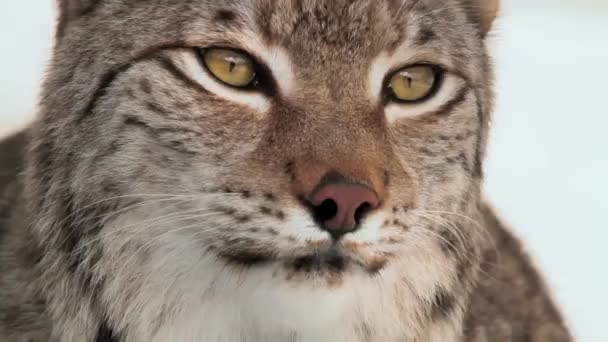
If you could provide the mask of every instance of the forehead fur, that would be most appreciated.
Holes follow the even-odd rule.
[[[113,25],[132,25],[135,21],[141,28],[140,33],[144,30],[151,33],[161,28],[167,22],[187,26],[188,21],[206,20],[213,24],[223,25],[226,30],[249,28],[253,29],[264,36],[268,43],[288,45],[312,41],[316,47],[330,46],[334,48],[343,47],[352,51],[354,47],[386,45],[395,44],[404,37],[407,25],[427,23],[434,29],[456,28],[460,31],[468,31],[471,25],[481,26],[482,13],[486,14],[496,7],[488,5],[480,7],[477,0],[307,0],[300,1],[286,0],[203,1],[191,2],[156,0],[144,2],[128,0],[109,1],[99,0],[59,0],[60,18],[59,29],[62,36],[65,28],[75,22],[75,26],[85,26],[87,31],[97,31],[103,39],[104,23],[111,21]],[[147,22],[141,15],[154,15],[156,27],[144,27],[153,22]],[[495,4],[497,1],[491,0],[482,2]],[[210,31],[217,31],[211,27],[205,27]]]
[[[257,21],[263,35],[268,41],[288,46],[303,45],[318,53],[331,47],[334,52],[355,51],[373,45],[379,45],[383,43],[393,43],[402,38],[401,32],[405,27],[405,17],[397,13],[398,10],[391,1],[379,1],[375,3],[366,0],[360,1],[354,1],[338,0],[334,1],[320,0],[309,0],[300,2],[285,0],[265,0],[259,2]]]
[[[392,53],[407,42],[410,49],[418,49],[425,45],[430,46],[441,46],[432,53],[447,55],[454,59],[454,64],[467,64],[471,55],[484,49],[480,40],[478,17],[471,14],[475,9],[468,1],[454,0],[437,1],[433,0],[309,0],[302,1],[283,0],[264,0],[255,2],[255,27],[269,45],[279,45],[287,47],[298,64],[314,69],[318,67],[336,70],[342,65],[351,68],[359,64],[369,64],[370,59],[384,52]]]
[[[476,17],[470,14],[474,0],[303,0],[185,1],[163,0],[138,1],[128,0],[62,0],[63,22],[59,24],[61,36],[56,47],[52,70],[46,82],[43,105],[53,108],[72,108],[71,112],[85,113],[88,99],[94,96],[100,85],[150,51],[167,47],[207,46],[215,44],[239,46],[241,41],[250,39],[252,34],[271,45],[280,45],[289,53],[293,63],[298,65],[302,73],[308,72],[312,77],[338,71],[348,67],[351,72],[361,74],[375,56],[398,47],[404,41],[435,47],[432,53],[448,56],[457,69],[472,78],[478,77],[481,83],[484,75],[472,69],[485,66],[485,50]],[[64,110],[53,115],[67,115]]]

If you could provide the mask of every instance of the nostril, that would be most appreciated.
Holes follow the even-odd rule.
[[[365,216],[366,214],[372,210],[372,206],[369,202],[365,202],[357,208],[354,215],[355,221],[356,224],[359,225],[361,221]]]
[[[319,222],[325,222],[330,220],[335,217],[338,213],[338,204],[332,199],[326,199],[319,205],[313,208],[315,219]]]
[[[307,202],[315,220],[320,228],[330,233],[334,239],[338,239],[342,236],[346,234],[357,230],[365,216],[370,212],[378,208],[379,200],[375,192],[371,189],[365,186],[357,184],[338,183],[336,184],[326,184],[320,187],[311,194]]]

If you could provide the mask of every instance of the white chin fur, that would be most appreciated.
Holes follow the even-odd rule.
[[[324,280],[318,281],[286,282],[282,275],[277,277],[274,267],[261,268],[256,270],[227,273],[224,265],[208,260],[203,267],[208,271],[217,270],[219,275],[215,279],[215,289],[202,298],[197,298],[181,309],[179,314],[153,334],[145,335],[151,331],[144,320],[135,341],[169,341],[192,342],[199,341],[220,342],[282,342],[286,341],[303,342],[331,341],[344,342],[371,342],[398,341],[414,330],[404,324],[394,303],[395,292],[391,287],[383,288],[377,280],[364,273],[351,273],[346,281],[349,285],[334,288],[327,286]],[[380,331],[383,338],[367,341],[362,338],[360,323],[364,321]]]
[[[404,342],[419,334],[419,300],[431,300],[436,284],[449,284],[451,266],[447,260],[439,258],[439,246],[431,239],[417,239],[404,248],[399,259],[395,259],[377,274],[371,274],[357,267],[349,268],[335,285],[327,277],[311,278],[299,273],[294,275],[279,262],[257,267],[247,268],[231,265],[203,251],[203,241],[192,238],[194,233],[182,230],[173,234],[161,234],[162,239],[155,238],[155,231],[165,232],[176,229],[162,223],[157,227],[141,227],[141,234],[151,234],[142,240],[152,242],[147,254],[140,248],[140,261],[135,271],[121,267],[135,261],[130,251],[125,259],[108,260],[113,266],[120,260],[115,278],[108,280],[107,298],[115,298],[113,316],[121,320],[126,342],[160,341],[199,342],[310,342],[325,341],[348,342]],[[313,229],[306,229],[313,223],[294,208],[288,228],[305,232],[299,238],[315,240],[324,238],[323,233]],[[384,216],[374,215],[369,217],[361,231],[348,238],[354,241],[375,241]],[[109,255],[119,256],[122,236],[107,234],[104,238],[104,245]],[[142,211],[141,217],[132,213],[112,223],[118,227],[143,221],[148,214]],[[362,323],[373,330],[373,338],[366,338],[362,331]],[[415,274],[416,278],[405,277]]]

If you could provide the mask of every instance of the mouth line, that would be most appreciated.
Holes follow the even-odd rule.
[[[310,254],[294,258],[288,261],[296,272],[304,272],[309,273],[315,271],[321,271],[325,270],[334,273],[340,273],[344,272],[348,265],[354,263],[354,260],[346,255],[333,245],[330,249],[320,252]]]
[[[345,272],[351,266],[359,267],[371,274],[376,274],[384,267],[385,263],[368,265],[364,262],[350,256],[342,250],[337,245],[333,245],[329,248],[323,250],[295,256],[281,257],[265,251],[242,250],[222,253],[218,255],[221,259],[237,266],[249,268],[266,266],[268,265],[282,263],[295,272],[312,273],[328,272],[333,274]]]

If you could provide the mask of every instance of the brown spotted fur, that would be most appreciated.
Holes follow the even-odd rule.
[[[191,255],[219,263],[236,285],[270,266],[281,283],[310,287],[310,292],[332,290],[341,293],[371,279],[390,294],[386,310],[395,308],[401,326],[382,327],[373,325],[390,317],[354,318],[352,337],[362,341],[389,341],[384,335],[400,341],[568,341],[572,340],[542,280],[517,241],[482,200],[483,160],[493,102],[493,73],[484,40],[496,12],[497,2],[469,0],[308,0],[210,1],[60,0],[61,13],[53,59],[44,86],[39,117],[27,131],[6,139],[0,149],[0,341],[134,341],[174,324],[189,302],[177,302],[189,294],[207,298],[206,292],[191,292],[216,270],[199,270]],[[306,212],[301,198],[334,173],[375,188],[381,199],[384,221],[378,242],[362,244],[345,242],[344,249],[359,257],[364,278],[354,278],[352,265],[316,265],[294,255],[297,250],[324,250],[328,243],[300,241],[288,228],[293,208]],[[289,54],[299,91],[286,97],[276,86],[265,94],[272,100],[269,112],[262,115],[211,93],[176,66],[174,55],[189,49],[217,45],[239,47],[244,32],[256,34],[266,45],[282,47]],[[432,58],[442,58],[453,74],[466,82],[466,88],[446,105],[422,116],[389,124],[384,117],[384,102],[370,100],[367,89],[370,66],[379,54],[396,52],[405,41]],[[169,233],[157,216],[193,210],[192,195],[215,199],[195,204],[215,216],[191,221],[197,227],[225,227],[212,233]],[[279,341],[283,335],[264,335],[254,328],[242,341]],[[179,200],[163,197],[172,207],[160,206],[150,194],[183,196]],[[417,265],[425,274],[398,273]],[[432,209],[449,227],[427,217]],[[306,340],[295,331],[282,340]],[[432,286],[420,288],[422,279],[432,279]],[[411,264],[402,255],[413,251]],[[396,245],[398,252],[382,252]]]

